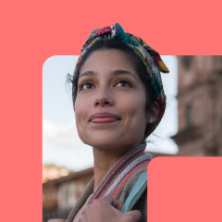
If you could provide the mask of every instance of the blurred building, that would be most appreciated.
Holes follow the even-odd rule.
[[[77,201],[85,189],[90,180],[93,176],[93,168],[89,168],[78,172],[73,172],[65,176],[61,177],[57,179],[50,180],[44,183],[43,184],[43,222],[47,222],[49,219],[58,218],[62,219],[66,219],[68,215],[71,210],[75,205]]]
[[[222,56],[178,56],[178,93],[177,97],[178,101],[178,133],[172,137],[180,149],[176,156],[222,156]]]
[[[44,166],[43,164],[42,173],[42,181],[43,183],[49,181],[47,180],[51,180],[59,178],[63,176],[67,176],[69,174],[69,170],[64,167],[56,166],[52,164],[45,164]]]

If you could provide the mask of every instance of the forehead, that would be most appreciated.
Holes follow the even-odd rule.
[[[129,58],[125,53],[119,50],[115,49],[105,49],[103,50],[98,50],[89,55],[89,56],[86,60],[82,66],[80,70],[80,74],[87,71],[93,71],[97,72],[108,71],[113,71],[116,69],[122,69],[130,71],[135,73],[136,75],[136,71]]]

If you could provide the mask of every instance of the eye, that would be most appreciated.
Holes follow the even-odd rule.
[[[130,87],[133,85],[127,80],[121,80],[114,86],[117,86],[120,87],[118,86],[123,87]]]
[[[84,83],[80,85],[80,90],[85,90],[93,88],[93,84],[89,82],[84,82]]]

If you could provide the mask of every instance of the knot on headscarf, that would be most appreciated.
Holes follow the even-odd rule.
[[[165,111],[166,105],[166,96],[164,92],[160,71],[164,73],[170,73],[167,67],[162,60],[158,52],[153,49],[148,45],[140,38],[132,34],[125,32],[119,23],[117,23],[111,26],[106,26],[99,29],[94,30],[91,34],[86,42],[82,47],[81,54],[77,63],[78,64],[81,60],[85,53],[97,42],[103,40],[116,39],[120,40],[124,42],[133,49],[138,56],[145,68],[150,79],[156,99],[159,105],[160,109],[157,119],[154,123],[150,124],[149,130],[146,136],[150,135],[155,129],[159,123]],[[74,70],[74,76],[77,70]],[[74,85],[73,87],[73,93],[74,91]]]

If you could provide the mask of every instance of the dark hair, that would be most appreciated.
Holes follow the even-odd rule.
[[[73,94],[73,103],[75,104],[76,99],[78,90],[78,83],[79,73],[82,66],[86,60],[94,51],[99,50],[116,49],[122,51],[126,56],[131,63],[135,68],[136,71],[144,86],[145,90],[146,99],[145,114],[149,113],[150,115],[154,117],[156,115],[153,109],[154,105],[154,103],[156,100],[154,92],[152,88],[151,82],[146,70],[143,64],[138,56],[131,47],[121,40],[112,39],[110,40],[104,40],[98,41],[86,52],[82,58],[82,60],[77,64],[76,69],[77,70],[74,76],[72,76],[68,74],[68,81],[72,83],[73,84],[75,88]],[[144,137],[141,143],[142,144],[146,144],[146,136],[149,129],[149,124],[148,124],[145,131]]]

